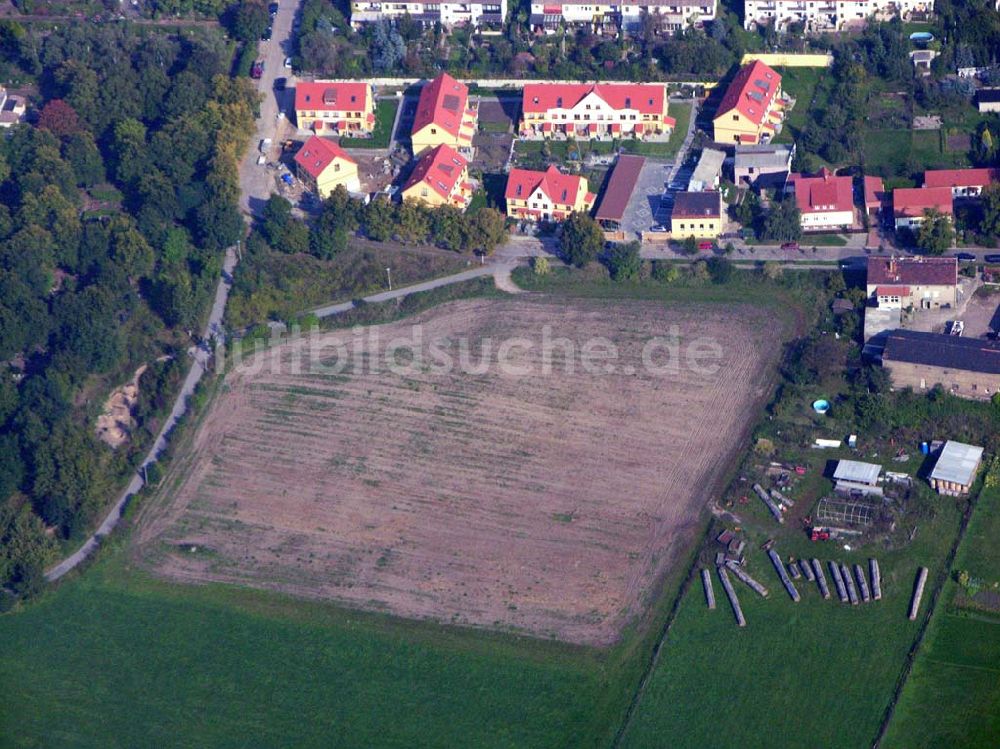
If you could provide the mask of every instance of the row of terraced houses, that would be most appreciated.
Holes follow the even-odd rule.
[[[655,21],[660,31],[675,32],[682,29],[701,26],[717,17],[717,0],[633,0],[623,3],[594,0],[531,0],[529,23],[534,31],[551,33],[563,26],[586,26],[598,32],[636,31],[647,17]],[[883,20],[898,16],[906,20],[928,16],[933,12],[933,0],[744,0],[744,24],[747,29],[763,25],[773,25],[783,31],[791,24],[801,24],[805,31],[820,32],[848,29],[872,19]],[[369,23],[408,17],[426,25],[440,24],[447,28],[466,25],[478,28],[500,28],[509,13],[507,0],[488,2],[386,2],[379,0],[352,0],[351,5],[351,24],[357,30]]]

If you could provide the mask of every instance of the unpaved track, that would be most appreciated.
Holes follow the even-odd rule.
[[[580,344],[589,336],[605,336],[621,347],[623,363],[637,364],[641,345],[676,322],[685,341],[694,335],[711,336],[723,347],[722,369],[708,377],[684,370],[675,375],[566,373],[556,362],[555,373],[543,377],[535,350],[517,361],[535,367],[536,376],[497,373],[441,375],[423,369],[407,374],[290,374],[291,347],[276,349],[282,371],[231,372],[187,453],[178,457],[166,482],[170,492],[145,507],[137,532],[137,552],[159,575],[188,582],[223,581],[274,589],[404,616],[520,631],[594,645],[614,643],[625,623],[639,613],[655,582],[681,552],[708,501],[707,490],[754,407],[779,344],[765,311],[743,308],[556,300],[523,294],[515,299],[465,301],[448,304],[410,320],[376,328],[383,341],[422,328],[424,338],[468,336],[473,341],[525,336],[539,342],[543,324]]]

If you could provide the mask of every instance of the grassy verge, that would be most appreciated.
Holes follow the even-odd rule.
[[[399,104],[398,99],[381,99],[376,102],[375,113],[375,124],[372,136],[367,138],[347,137],[341,138],[340,145],[346,148],[358,148],[381,149],[388,148],[391,140],[393,126]]]
[[[649,142],[637,140],[622,141],[622,147],[625,152],[652,157],[669,158],[674,156],[679,150],[686,136],[692,112],[692,104],[672,104],[669,109],[669,115],[677,120],[668,142]]]
[[[917,656],[888,728],[882,745],[890,749],[950,746],[977,747],[993,746],[1000,730],[1000,610],[988,610],[976,603],[982,592],[972,598],[955,580],[957,570],[966,570],[973,580],[981,580],[985,593],[995,595],[1000,581],[1000,554],[996,540],[1000,535],[1000,489],[992,486],[981,493],[955,560],[952,577],[946,584],[942,600],[929,625],[924,647]]]

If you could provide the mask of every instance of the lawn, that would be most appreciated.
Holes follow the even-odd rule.
[[[622,145],[625,152],[646,156],[664,158],[673,157],[679,150],[687,134],[692,111],[692,104],[671,104],[668,114],[676,119],[676,124],[667,143],[648,142],[635,140],[623,141]]]
[[[995,746],[1000,730],[1000,614],[980,611],[963,606],[964,592],[953,579],[947,583],[942,604],[932,619],[923,648],[919,651],[882,745],[891,749],[948,746],[981,747]],[[997,542],[1000,531],[1000,490],[993,488],[982,491],[953,566],[953,571],[964,570],[984,581],[987,591],[1000,581],[1000,553]],[[935,716],[933,721],[926,720],[929,713]]]
[[[782,130],[773,140],[777,143],[792,143],[809,121],[809,114],[812,109],[825,107],[832,80],[825,68],[802,68],[783,68],[778,71],[782,76],[782,89],[796,100],[795,105],[788,114]]]
[[[6,686],[0,720],[7,745],[99,747],[118,746],[443,746],[548,747],[592,744],[609,716],[594,714],[609,676],[597,654],[541,642],[523,641],[360,614],[236,588],[170,586],[129,571],[121,556],[97,565],[21,613],[0,617],[0,682]]]
[[[936,168],[964,167],[969,165],[966,153],[947,151],[943,149],[941,132],[936,130],[875,130],[867,132],[863,141],[864,155],[864,166],[866,173],[889,177],[910,177],[914,173]]]
[[[372,136],[364,138],[350,137],[341,138],[340,145],[346,148],[360,148],[381,149],[388,148],[391,140],[393,127],[399,103],[398,99],[380,99],[376,101],[375,114],[376,120]]]

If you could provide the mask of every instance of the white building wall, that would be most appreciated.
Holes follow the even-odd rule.
[[[850,226],[853,224],[853,211],[829,211],[827,212],[805,213],[801,215],[801,225],[804,230],[833,227]]]

